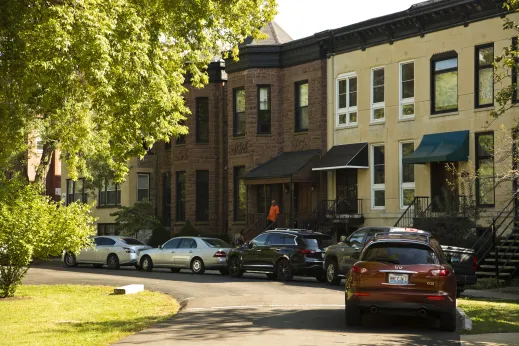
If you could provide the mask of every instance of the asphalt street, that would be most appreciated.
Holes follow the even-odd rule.
[[[312,345],[459,345],[459,334],[440,332],[436,320],[427,318],[365,315],[362,327],[346,327],[344,321],[344,285],[334,287],[318,282],[312,278],[296,278],[293,282],[285,283],[267,280],[264,274],[245,274],[242,279],[235,279],[210,271],[203,275],[194,275],[187,271],[175,274],[166,269],[148,273],[129,268],[119,270],[97,269],[87,266],[72,268],[64,268],[57,262],[32,266],[23,284],[78,284],[118,286],[135,283],[144,284],[145,288],[170,294],[182,303],[183,309],[179,314],[170,320],[122,340],[118,345]]]

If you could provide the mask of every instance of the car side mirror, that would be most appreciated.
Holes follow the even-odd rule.
[[[252,249],[254,245],[255,244],[251,241],[247,243],[247,247],[250,249]]]
[[[342,243],[346,243],[346,241],[347,237],[345,236],[341,236],[340,239],[341,244]]]
[[[160,244],[158,248],[162,250],[163,249],[163,245],[161,243],[161,246]]]

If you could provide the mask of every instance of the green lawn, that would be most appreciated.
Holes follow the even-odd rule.
[[[39,286],[23,285],[19,289],[15,298],[0,300],[0,335],[9,337],[0,341],[1,345],[107,345],[121,339],[126,336],[169,318],[178,311],[179,306],[175,299],[170,296],[159,293],[147,291],[130,295],[113,295],[113,288],[101,286],[75,286],[71,285],[53,286]]]
[[[458,306],[462,308],[468,316],[468,317],[472,319],[473,327],[472,331],[463,331],[471,334],[494,333],[500,333],[519,332],[519,302],[497,301],[493,301],[474,299],[464,299],[458,299]]]

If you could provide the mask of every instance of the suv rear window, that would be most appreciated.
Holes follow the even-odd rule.
[[[214,247],[223,248],[231,248],[231,245],[220,239],[210,238],[204,238],[202,239],[209,247],[216,248]]]
[[[297,242],[298,240],[298,245],[303,245],[307,247],[307,248],[316,249],[322,249],[332,244],[331,237],[322,235],[323,236],[315,235],[312,235],[308,236],[302,236],[298,237]]]
[[[136,239],[130,238],[120,238],[122,239],[120,240],[129,245],[144,245],[143,243]]]
[[[368,247],[361,256],[361,261],[367,261],[388,263],[405,265],[426,264],[439,264],[439,259],[435,252],[430,248],[424,245],[416,244],[396,244],[392,243],[386,244],[381,243],[377,244],[374,244]]]

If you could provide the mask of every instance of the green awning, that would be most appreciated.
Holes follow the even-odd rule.
[[[402,162],[405,164],[422,164],[432,162],[451,162],[468,161],[469,155],[469,131],[458,131],[454,132],[437,133],[425,135],[417,149],[411,154],[403,158]]]

